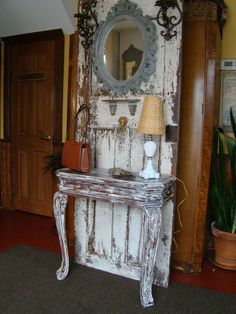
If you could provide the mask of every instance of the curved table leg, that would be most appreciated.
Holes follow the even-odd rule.
[[[157,247],[158,245],[161,226],[161,208],[145,207],[145,218],[143,234],[143,249],[141,265],[140,291],[140,296],[142,307],[149,307],[154,305],[152,293],[152,287],[154,276],[154,268],[156,259]]]
[[[55,217],[58,234],[61,250],[62,256],[62,260],[60,268],[57,270],[56,275],[58,280],[63,280],[67,275],[69,271],[69,261],[68,248],[66,235],[65,224],[65,211],[68,199],[68,196],[58,191],[58,192],[54,193],[53,202],[54,215]]]

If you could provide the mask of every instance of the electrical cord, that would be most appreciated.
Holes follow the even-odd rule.
[[[179,229],[175,231],[174,230],[174,235],[178,234],[178,233],[182,232],[183,228],[183,227],[180,214],[179,208],[184,202],[187,198],[188,196],[188,192],[186,187],[183,181],[175,176],[174,176],[177,181],[181,183],[182,183],[182,185],[184,189],[185,193],[185,197],[181,200],[177,206],[176,210],[177,212],[177,216],[179,225]],[[171,252],[176,253],[178,250],[178,245],[176,241],[175,236],[173,236],[173,242],[176,248],[176,249]]]

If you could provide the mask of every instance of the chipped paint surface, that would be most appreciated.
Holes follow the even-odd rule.
[[[87,93],[90,94],[89,102],[91,110],[90,131],[90,140],[92,147],[92,161],[94,167],[107,169],[115,167],[120,167],[137,173],[142,169],[145,160],[143,150],[144,139],[142,135],[138,135],[135,130],[138,123],[145,94],[157,94],[163,98],[165,123],[169,125],[178,125],[178,113],[179,77],[181,42],[181,24],[177,29],[177,36],[168,42],[160,34],[162,28],[155,22],[157,29],[157,39],[158,43],[156,71],[150,78],[148,82],[141,84],[140,92],[134,95],[130,93],[124,96],[117,97],[111,93],[104,92],[102,85],[98,84],[96,76],[92,73],[87,73],[90,67],[88,59],[81,47],[78,61],[79,73],[78,105],[86,101]],[[144,219],[142,211],[130,206],[109,203],[102,201],[92,201],[81,198],[76,200],[75,213],[76,251],[76,261],[79,263],[135,279],[140,279],[140,265]],[[159,244],[162,252],[157,256],[158,270],[155,274],[155,281],[158,285],[158,278],[165,277],[169,270],[169,264],[163,256],[170,258],[170,250],[172,234],[173,208],[173,202],[169,201],[163,209],[163,224]],[[160,169],[162,174],[169,174],[174,173],[176,165],[175,161],[176,157],[177,143],[166,142],[164,135],[161,140],[160,153],[161,158]],[[98,21],[104,21],[111,7],[115,4],[117,0],[102,0],[97,3]],[[157,9],[152,1],[135,0],[134,2],[143,10],[143,15],[156,16]],[[136,114],[131,116],[128,107],[128,100],[138,99]],[[127,127],[123,132],[119,130],[118,119],[123,115],[129,119]],[[113,117],[110,113],[108,99],[117,99],[117,111]],[[91,84],[88,89],[86,84],[87,78],[91,78]],[[154,159],[155,166],[159,165],[157,155]]]
[[[89,200],[91,199],[94,205],[94,200],[100,201],[100,212],[104,215],[98,215],[93,205],[93,219],[86,214],[85,224],[87,228],[86,234],[88,237],[87,241],[86,264],[93,264],[95,256],[97,266],[102,267],[101,262],[105,261],[111,264],[122,273],[129,265],[131,273],[135,274],[133,269],[138,269],[140,264],[140,300],[144,308],[154,304],[152,293],[152,287],[154,275],[154,269],[156,269],[156,274],[162,274],[158,278],[157,282],[160,286],[164,286],[168,283],[169,273],[168,271],[163,272],[160,263],[156,263],[156,254],[160,255],[165,266],[169,263],[169,257],[159,244],[162,243],[167,253],[170,251],[170,242],[171,236],[167,235],[169,230],[168,225],[162,226],[163,216],[164,212],[163,207],[174,196],[174,188],[175,178],[172,176],[167,176],[149,181],[139,177],[115,178],[109,174],[105,169],[94,169],[88,174],[83,174],[67,169],[60,169],[56,173],[59,180],[58,187],[59,191],[54,194],[53,206],[61,249],[62,257],[61,265],[57,272],[57,276],[58,280],[62,280],[67,276],[69,269],[69,259],[65,225],[65,210],[68,199],[68,195],[75,196],[85,197]],[[125,228],[125,237],[123,238],[125,242],[125,248],[124,252],[117,249],[116,239],[120,239],[120,229],[114,232],[119,226],[114,221],[115,216],[114,209],[114,205],[128,205],[127,210]],[[133,232],[131,232],[132,220],[136,213],[141,220],[139,225],[142,226],[142,239],[137,240],[137,219],[134,219]],[[136,243],[138,255],[131,253],[135,246],[129,247],[131,243]],[[119,216],[122,212],[122,209],[118,208]],[[82,249],[81,245],[78,245],[80,253]],[[100,226],[108,226],[108,228],[104,228]]]

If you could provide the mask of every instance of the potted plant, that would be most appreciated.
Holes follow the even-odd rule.
[[[61,168],[62,168],[61,159],[61,154],[59,151],[57,154],[45,156],[45,166],[43,168],[44,173],[49,173],[54,176],[56,171],[57,170]]]
[[[215,132],[213,142],[212,175],[212,179],[210,192],[211,206],[214,217],[214,221],[212,224],[212,232],[214,237],[215,249],[215,254],[214,263],[221,268],[236,270],[236,125],[232,109],[230,107],[230,117],[233,133],[232,137],[225,133],[222,128],[218,128]]]

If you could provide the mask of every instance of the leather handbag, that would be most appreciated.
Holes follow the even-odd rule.
[[[90,171],[91,169],[90,145],[89,143],[84,143],[72,141],[66,141],[63,148],[62,153],[62,166],[68,168],[82,172],[86,173]]]
[[[67,140],[65,141],[62,152],[62,158],[61,162],[63,167],[69,168],[78,171],[85,173],[89,172],[91,169],[91,162],[90,143],[86,142],[86,139],[84,135],[83,140],[84,141],[79,142]],[[76,114],[75,119],[75,121],[81,111],[85,109],[87,110],[87,114],[86,116],[87,118],[85,122],[86,124],[85,129],[87,129],[88,118],[89,112],[88,108],[86,105],[82,105]]]

